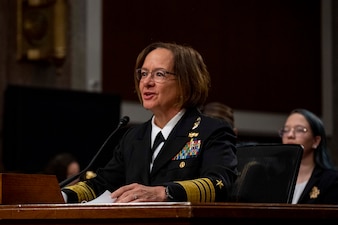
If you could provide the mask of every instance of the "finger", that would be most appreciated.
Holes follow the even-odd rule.
[[[111,193],[111,197],[114,198],[119,198],[121,195],[129,190],[129,187],[127,186],[123,186],[119,188],[118,189]]]
[[[124,193],[122,195],[118,197],[115,201],[115,203],[123,203],[134,202],[139,201],[139,196],[136,194],[131,194],[133,193],[128,194]]]
[[[113,192],[112,191],[112,195],[110,196],[115,197],[116,197],[116,198],[120,196],[124,193],[126,193],[134,190],[138,188],[140,185],[136,183],[134,183],[132,184],[126,185],[119,188]]]

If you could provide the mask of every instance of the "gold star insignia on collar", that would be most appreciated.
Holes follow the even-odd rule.
[[[199,116],[194,123],[192,130],[196,129],[199,125],[201,120],[201,119]]]
[[[319,191],[318,187],[314,186],[311,191],[310,194],[310,199],[314,199],[317,198],[320,193],[320,189]]]
[[[216,182],[216,186],[220,187],[219,188],[219,189],[223,189],[222,188],[224,185],[222,181],[220,180],[216,180],[217,184]]]

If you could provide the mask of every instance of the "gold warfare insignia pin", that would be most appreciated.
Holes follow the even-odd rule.
[[[193,138],[198,136],[199,134],[200,133],[191,132],[187,135],[191,138]]]
[[[201,120],[201,119],[199,116],[194,123],[192,130],[196,129],[199,125]]]
[[[316,199],[320,193],[320,189],[319,191],[318,187],[314,186],[311,191],[310,194],[310,199]]]

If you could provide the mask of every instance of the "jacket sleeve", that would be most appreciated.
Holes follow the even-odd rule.
[[[198,137],[204,142],[200,148],[203,148],[199,174],[195,179],[185,180],[179,180],[164,184],[167,186],[171,196],[170,201],[208,202],[222,202],[230,200],[230,190],[237,176],[237,160],[235,143],[236,145],[236,138],[231,128],[227,126],[213,126],[214,129],[201,130]]]

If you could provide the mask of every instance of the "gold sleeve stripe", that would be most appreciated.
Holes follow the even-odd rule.
[[[193,181],[199,188],[202,195],[201,195],[201,199],[202,197],[204,198],[199,200],[201,201],[199,202],[210,202],[213,200],[209,198],[212,196],[211,188],[208,183],[207,180],[201,179],[196,179],[198,180],[193,180]]]
[[[192,181],[196,186],[198,189],[200,193],[200,197],[199,202],[208,202],[206,201],[207,195],[206,197],[207,193],[201,182],[197,180],[192,180]]]
[[[78,182],[77,184],[66,187],[64,187],[73,191],[77,194],[79,203],[80,202],[85,201],[89,201],[95,198],[96,198],[96,196],[94,190],[88,186],[85,182]]]
[[[198,179],[185,181],[177,181],[176,183],[180,184],[185,190],[187,195],[187,200],[190,202],[214,202],[215,200],[216,192],[215,194],[215,189],[211,180],[207,178],[202,178]]]

